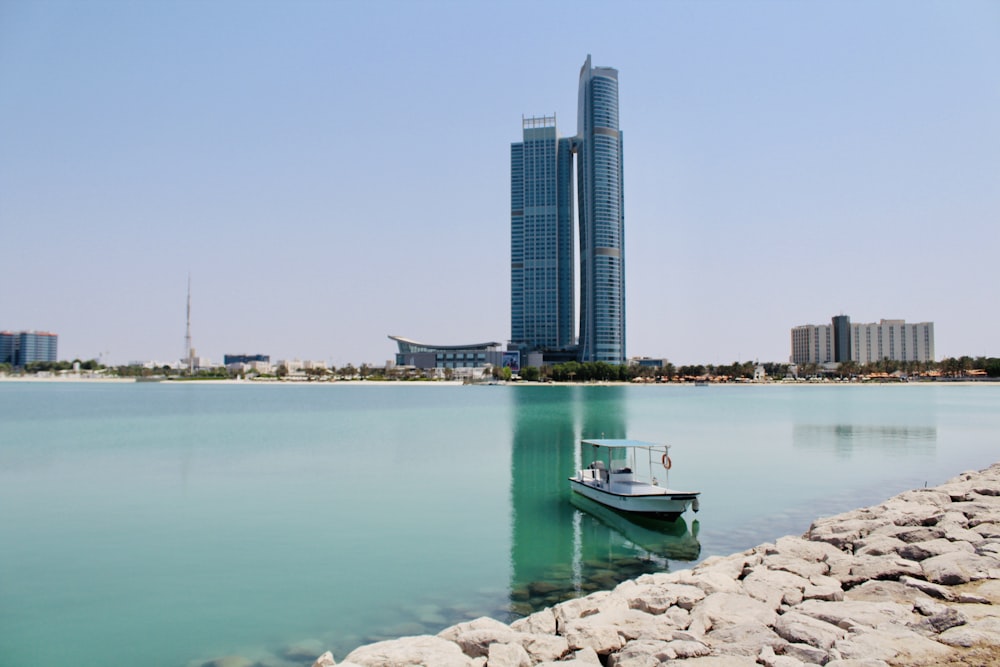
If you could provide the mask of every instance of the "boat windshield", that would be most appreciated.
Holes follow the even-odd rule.
[[[610,467],[612,471],[617,471],[626,468],[630,468],[634,467],[634,458],[629,448],[618,447],[609,448],[610,454]]]

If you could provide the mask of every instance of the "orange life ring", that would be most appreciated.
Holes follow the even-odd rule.
[[[662,464],[666,470],[670,470],[672,467],[672,462],[670,458],[667,454],[663,454],[661,460]]]

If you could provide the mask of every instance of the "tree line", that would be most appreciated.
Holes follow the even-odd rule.
[[[701,379],[742,381],[752,379],[757,365],[762,365],[768,378],[783,379],[790,373],[791,364],[772,362],[734,362],[722,365],[694,364],[677,366],[666,361],[663,366],[617,365],[600,362],[571,362],[548,366],[522,368],[518,376],[521,380],[532,382],[629,382],[638,380],[653,381],[681,381]],[[825,375],[844,379],[899,374],[910,376],[938,376],[946,378],[987,377],[1000,379],[1000,358],[961,356],[926,362],[884,360],[865,364],[850,361],[841,363],[832,371],[815,364],[800,364],[797,368],[798,378]],[[128,366],[106,367],[96,360],[75,360],[71,361],[31,362],[22,369],[13,369],[9,363],[0,363],[0,373],[24,372],[28,374],[68,372],[78,364],[80,370],[89,372],[102,371],[106,374],[121,377],[140,377],[163,376],[197,379],[224,379],[236,376],[223,367],[191,371],[166,366],[158,367]],[[425,379],[422,371],[406,368],[381,368],[363,364],[357,367],[349,363],[341,368],[307,368],[302,372],[310,379],[414,380]],[[510,368],[494,367],[493,378],[505,380],[513,379]],[[272,373],[261,376],[283,379],[290,375],[287,367],[279,366]],[[451,379],[455,371],[444,369],[445,379]]]

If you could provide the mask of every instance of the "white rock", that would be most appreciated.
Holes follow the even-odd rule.
[[[776,617],[775,611],[767,605],[748,596],[725,592],[711,594],[691,611],[692,621],[688,629],[694,635],[702,635],[712,629],[745,624],[757,624],[772,625]]]
[[[1000,646],[1000,617],[990,617],[948,629],[936,637],[938,641],[951,646],[968,648],[977,645]]]
[[[904,624],[915,619],[910,606],[890,602],[836,601],[830,602],[815,600],[809,600],[796,607],[795,611],[839,628],[855,627],[859,625],[873,628],[892,623]]]
[[[380,642],[356,649],[346,656],[345,662],[354,663],[362,667],[383,667],[387,665],[402,667],[433,665],[437,667],[472,667],[475,663],[463,653],[457,644],[440,637],[427,635]]]
[[[651,640],[638,640],[627,643],[620,651],[609,656],[608,661],[608,667],[657,667],[663,662],[677,657],[673,650],[669,648],[667,642]]]
[[[915,561],[922,561],[928,558],[955,552],[975,553],[975,547],[967,541],[956,542],[943,538],[933,540],[908,544],[900,548],[897,553],[904,558]]]
[[[868,555],[873,556],[895,555],[899,548],[903,547],[907,544],[899,539],[890,535],[878,534],[873,534],[854,544],[854,554],[860,556]]]
[[[790,643],[785,648],[785,655],[799,660],[804,663],[808,664],[823,665],[831,659],[830,654],[826,651],[807,644],[797,643]]]
[[[884,625],[877,629],[858,627],[847,639],[836,642],[834,647],[840,654],[842,659],[872,659],[890,661],[896,664],[918,663],[923,664],[933,664],[933,660],[947,656],[951,651],[948,647],[927,638],[907,628],[894,625]]]
[[[716,653],[746,656],[756,656],[764,645],[779,653],[783,652],[788,642],[780,637],[769,627],[761,623],[750,623],[741,625],[727,627],[715,630],[704,636],[705,641],[711,646]]]
[[[830,544],[824,542],[812,541],[799,537],[787,536],[778,539],[774,545],[773,550],[777,554],[806,561],[829,563],[845,557],[844,552]]]
[[[563,637],[552,634],[539,633],[535,634],[522,634],[518,635],[520,643],[534,661],[553,661],[561,658],[569,653],[569,646],[567,640]]]
[[[707,645],[701,642],[695,641],[674,640],[669,642],[668,646],[676,655],[676,657],[685,659],[709,655],[712,651]]]
[[[832,518],[818,521],[813,523],[806,535],[811,541],[826,542],[842,550],[849,547],[884,523],[863,519],[854,519],[840,520],[837,516]]]
[[[552,609],[559,627],[570,621],[598,613],[601,609],[601,603],[607,599],[611,594],[605,590],[600,592],[593,593],[584,597],[566,601],[558,604]]]
[[[991,569],[1000,567],[1000,562],[996,559],[963,552],[953,552],[944,554],[923,560],[920,564],[924,577],[931,582],[951,586],[967,583],[973,580],[990,578],[989,573]]]
[[[507,625],[495,619],[487,617],[481,617],[470,621],[457,624],[444,629],[439,632],[437,636],[450,641],[454,641],[460,635],[473,631],[489,631],[504,634],[511,632],[511,628]]]
[[[616,589],[615,594],[624,599],[630,608],[653,614],[660,614],[665,612],[676,605],[689,610],[693,607],[695,603],[705,598],[707,594],[702,589],[692,585],[674,584],[659,585],[648,583],[635,585],[624,590]]]
[[[776,611],[783,602],[794,604],[802,600],[802,590],[809,584],[808,580],[796,574],[780,570],[772,570],[766,567],[756,567],[742,582],[743,588],[751,597],[764,603],[772,609]]]
[[[668,615],[653,615],[633,609],[622,609],[608,612],[603,612],[568,623],[562,631],[573,649],[574,640],[570,638],[572,632],[574,637],[581,633],[594,632],[603,628],[612,628],[623,638],[623,642],[638,639],[648,639],[668,641],[673,638],[674,631],[680,629],[671,622]],[[607,653],[600,648],[593,646],[598,653]],[[579,644],[580,649],[590,644]]]
[[[777,634],[791,643],[800,643],[807,644],[825,651],[831,648],[837,640],[846,638],[847,633],[841,628],[811,616],[793,611],[780,615],[774,625],[774,629]]]
[[[332,653],[333,652],[327,651],[317,658],[311,667],[334,667],[336,663]]]
[[[843,586],[849,586],[875,579],[888,579],[897,580],[903,576],[922,576],[922,570],[920,564],[902,558],[885,556],[880,557],[865,556],[856,559],[848,574],[840,577]]]
[[[821,575],[827,575],[830,570],[830,566],[825,562],[817,562],[805,560],[780,554],[766,556],[763,560],[763,564],[768,568],[772,570],[783,571],[792,573],[806,579],[812,576]]]
[[[531,667],[533,662],[525,649],[519,644],[507,644],[495,643],[490,645],[488,651],[487,664],[491,667]]]
[[[544,633],[551,634],[556,634],[556,619],[551,609],[545,609],[534,613],[524,618],[512,622],[510,626],[512,630],[533,634],[540,634]]]
[[[733,655],[714,655],[710,656],[668,661],[660,665],[667,666],[675,665],[678,667],[757,667],[756,658]]]
[[[569,649],[573,651],[591,647],[598,655],[607,655],[624,647],[625,641],[614,626],[597,623],[587,622],[587,619],[578,619],[568,623],[565,628],[561,628],[561,633],[568,643]]]
[[[686,576],[681,576],[681,583],[700,588],[707,596],[719,592],[736,593],[743,591],[740,582],[733,576],[721,569],[716,570],[688,571]]]

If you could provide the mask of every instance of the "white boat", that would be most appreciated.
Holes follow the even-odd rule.
[[[628,439],[594,439],[581,441],[581,445],[592,447],[591,455],[584,458],[591,462],[569,479],[573,491],[610,508],[623,513],[673,521],[689,508],[697,513],[699,492],[669,489],[668,472],[672,466],[668,445]]]

